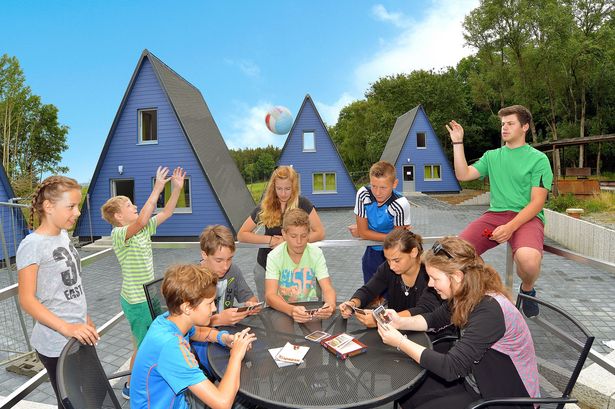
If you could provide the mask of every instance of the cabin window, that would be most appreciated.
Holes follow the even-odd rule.
[[[111,196],[124,196],[128,197],[133,204],[135,202],[134,197],[134,179],[111,179]]]
[[[313,189],[313,193],[337,193],[336,180],[336,173],[330,172],[324,172],[320,173],[313,173],[313,183],[312,185]]]
[[[191,179],[187,176],[184,180],[184,185],[180,193],[176,207],[173,213],[192,213],[191,202]],[[169,181],[165,186],[164,191],[160,195],[157,202],[157,212],[162,211],[169,199],[171,195],[172,189],[172,185]],[[155,176],[152,180],[152,189],[155,183]]]
[[[424,168],[424,180],[427,181],[431,181],[442,180],[441,177],[441,169],[440,165],[425,165]]]
[[[143,109],[138,111],[138,128],[139,144],[150,144],[158,142],[157,135],[157,109]]]
[[[303,134],[303,151],[306,152],[314,152],[316,151],[315,144],[315,135],[313,131],[304,131]]]
[[[425,149],[426,147],[426,134],[423,132],[417,132],[417,148],[421,149]]]

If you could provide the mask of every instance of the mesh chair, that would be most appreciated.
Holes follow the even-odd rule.
[[[161,278],[150,282],[143,285],[144,290],[148,305],[152,319],[154,319],[159,315],[167,311],[168,309],[166,305],[166,302],[161,292],[161,287],[163,279]]]
[[[63,350],[58,360],[57,375],[58,391],[65,409],[98,409],[107,408],[120,409],[121,407],[102,367],[94,346],[81,344],[77,339],[71,338]]]
[[[578,399],[570,398],[571,393],[586,360],[593,342],[594,338],[582,324],[561,309],[545,301],[523,294],[518,294],[516,305],[523,316],[523,311],[521,307],[523,302],[535,302],[539,304],[540,312],[538,316],[528,318],[524,315],[532,336],[536,353],[542,398],[501,398],[477,401],[468,406],[468,409],[476,409],[497,406],[507,406],[539,404],[542,409],[550,407],[564,408],[564,403],[576,403]]]

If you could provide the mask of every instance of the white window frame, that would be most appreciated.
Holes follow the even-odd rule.
[[[312,173],[312,193],[315,194],[337,194],[337,173],[332,171],[326,171],[322,172],[318,172]],[[326,176],[328,174],[333,174],[335,178],[335,190],[326,190]],[[323,185],[325,189],[325,190],[315,190],[314,187],[314,177],[317,175],[322,175],[323,177]]]
[[[316,152],[316,135],[314,130],[304,130],[302,134],[302,146],[303,152]],[[306,140],[305,138],[306,134],[311,134],[312,138],[313,148],[310,148],[306,149]]]
[[[442,166],[439,164],[424,164],[423,166],[424,176],[423,180],[426,181],[441,181],[442,179]],[[425,171],[425,167],[429,167],[427,166],[431,167],[431,175],[435,174],[434,173],[434,167],[438,167],[439,169],[439,173],[440,177],[438,178],[427,178],[426,175]]]
[[[137,110],[138,114],[138,140],[137,144],[141,145],[158,144],[159,137],[158,130],[158,108],[144,108]],[[142,113],[151,111],[156,111],[156,140],[143,140],[142,119]]]
[[[427,133],[425,132],[416,132],[416,142],[417,140],[416,147],[418,149],[427,149]],[[419,134],[423,134],[424,136],[424,145],[426,146],[419,146],[418,143],[419,141],[418,136]]]
[[[187,181],[189,188],[189,192],[188,196],[190,204],[190,207],[176,207],[173,212],[173,214],[192,214],[192,186],[191,177],[186,176],[184,180],[184,185]],[[160,212],[164,209],[158,206],[158,199],[156,202],[156,207],[155,214]],[[172,193],[173,186],[170,181],[169,183],[169,187]],[[155,176],[152,179],[152,189],[155,183]],[[160,195],[164,195],[164,191]]]

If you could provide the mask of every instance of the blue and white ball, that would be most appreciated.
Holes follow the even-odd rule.
[[[275,106],[268,111],[265,118],[265,122],[267,127],[271,132],[276,134],[281,135],[287,134],[290,130],[292,126],[293,120],[292,116],[290,112],[286,107],[280,106]]]

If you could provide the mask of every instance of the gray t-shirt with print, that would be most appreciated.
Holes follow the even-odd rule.
[[[254,296],[252,291],[247,284],[239,267],[232,263],[229,269],[223,278],[219,279],[217,285],[216,304],[218,313],[228,308],[232,308],[234,299],[241,303],[245,302]]]
[[[29,235],[21,242],[16,255],[17,270],[20,270],[33,264],[39,265],[36,280],[36,297],[47,309],[60,318],[69,323],[86,323],[87,304],[82,285],[80,256],[72,244],[66,231],[62,230],[58,236],[48,236],[39,234],[35,232]],[[31,334],[31,344],[41,354],[50,357],[58,357],[68,340],[63,335],[44,325],[36,322]]]

